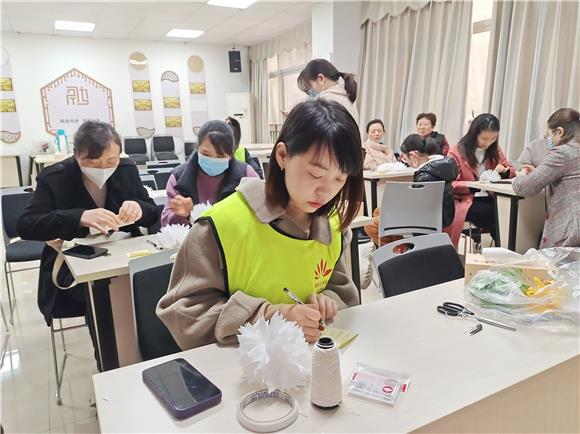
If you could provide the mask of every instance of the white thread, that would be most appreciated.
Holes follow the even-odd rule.
[[[340,368],[340,353],[333,341],[329,338],[320,338],[314,348],[312,359],[312,373],[311,396],[311,402],[315,405],[324,408],[331,408],[339,405],[342,399],[342,380]]]

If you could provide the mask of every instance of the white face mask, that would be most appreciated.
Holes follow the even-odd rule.
[[[117,166],[110,168],[95,168],[85,167],[79,164],[82,173],[92,182],[100,189],[102,189],[106,182],[115,171]]]

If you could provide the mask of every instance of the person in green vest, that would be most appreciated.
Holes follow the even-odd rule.
[[[252,323],[263,317],[268,320],[277,313],[301,326],[307,341],[314,342],[320,335],[320,321],[331,321],[339,310],[359,303],[358,292],[346,269],[345,255],[352,235],[348,227],[357,214],[363,195],[362,169],[363,155],[357,124],[347,110],[336,102],[321,99],[298,104],[289,114],[276,143],[266,180],[245,179],[234,194],[216,204],[196,221],[178,252],[167,292],[158,303],[156,313],[183,350],[212,343],[235,344],[239,327],[248,322]],[[296,304],[283,288],[289,288],[305,305]]]
[[[262,179],[264,179],[262,168],[258,159],[251,156],[249,152],[245,147],[240,145],[241,137],[241,128],[240,124],[238,120],[232,117],[227,117],[225,122],[229,124],[233,131],[234,135],[234,150],[235,148],[234,156],[238,161],[244,162],[250,165],[258,175]]]

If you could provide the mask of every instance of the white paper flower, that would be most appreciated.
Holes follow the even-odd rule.
[[[501,180],[501,176],[498,172],[494,170],[490,169],[486,170],[480,175],[479,180],[482,181],[499,181]]]
[[[195,223],[195,222],[207,209],[211,208],[212,204],[208,201],[204,203],[195,204],[190,214],[190,220],[191,224]]]
[[[152,194],[153,190],[150,186],[146,185],[143,185],[143,186],[146,190],[149,196],[150,198],[151,196],[151,192]]]
[[[185,239],[189,231],[189,226],[180,224],[171,224],[161,228],[160,232],[156,234],[158,244],[166,249],[174,249],[179,247]]]
[[[382,172],[386,173],[393,172],[402,171],[408,168],[401,162],[395,162],[393,163],[384,163],[378,166],[376,170],[376,172]]]
[[[302,385],[310,373],[311,365],[311,355],[302,331],[296,323],[287,321],[277,312],[268,322],[261,316],[255,324],[248,323],[240,327],[238,336],[239,344],[239,352],[241,356],[241,363],[245,377],[248,382],[265,384],[269,391],[278,390],[287,391]]]

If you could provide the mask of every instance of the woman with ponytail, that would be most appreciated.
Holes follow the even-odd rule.
[[[321,98],[335,101],[345,107],[358,124],[359,116],[355,103],[357,95],[357,83],[354,78],[354,74],[340,72],[333,64],[324,59],[315,59],[310,61],[298,76],[297,82],[299,89],[314,98]]]
[[[544,188],[546,192],[546,219],[540,247],[580,247],[580,169],[580,114],[577,110],[569,108],[561,108],[551,115],[547,123],[547,131],[545,137],[549,151],[544,160],[535,168],[531,165],[525,165],[521,173],[513,180],[513,188],[516,194],[524,197],[538,195]]]

